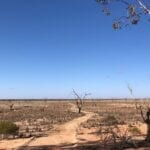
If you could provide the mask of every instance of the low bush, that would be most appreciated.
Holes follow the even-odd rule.
[[[104,124],[109,126],[110,125],[115,125],[119,124],[119,123],[115,116],[111,115],[108,115],[102,119],[101,122],[104,123]]]
[[[137,127],[135,126],[133,127],[129,127],[128,131],[132,134],[135,135],[141,134],[141,130]]]
[[[10,121],[0,121],[0,134],[4,134],[5,135],[10,134],[11,135],[12,134],[13,135],[17,133],[19,129],[19,127],[17,125]]]

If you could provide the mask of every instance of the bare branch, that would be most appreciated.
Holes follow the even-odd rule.
[[[73,88],[73,92],[76,97],[77,97],[76,102],[77,108],[78,106],[79,113],[80,113],[83,105],[83,101],[86,97],[87,96],[92,94],[88,93],[85,93],[83,97],[82,96],[81,98]]]
[[[73,88],[73,92],[75,96],[79,99],[81,99],[79,95],[78,95],[74,89]]]
[[[142,15],[145,14],[149,14],[150,16],[150,9],[148,5],[144,4],[142,0],[135,0],[132,2],[128,0],[96,0],[98,4],[100,4],[102,7],[102,12],[106,14],[106,15],[110,15],[111,13],[111,11],[109,5],[113,3],[114,2],[118,3],[118,4],[120,3],[125,5],[125,7],[124,9],[128,10],[127,11],[127,15],[126,15],[122,17],[117,18],[119,17],[117,17],[113,23],[112,27],[114,28],[112,29],[118,30],[116,29],[121,29],[122,27],[126,27],[131,24],[132,25],[136,25],[138,24],[140,20]]]
[[[84,100],[87,96],[91,95],[91,93],[85,93],[85,95],[83,97]]]
[[[141,0],[136,0],[140,6],[144,9],[147,14],[150,14],[150,9],[145,5],[144,4]]]
[[[127,87],[131,95],[133,94],[133,90],[128,83]]]

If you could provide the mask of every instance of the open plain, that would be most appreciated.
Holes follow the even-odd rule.
[[[138,105],[143,106],[143,110],[149,106],[150,102],[147,100],[84,100],[81,113],[78,113],[78,109],[76,104],[76,100],[52,100],[54,101],[46,100],[7,100],[3,101],[0,101],[0,120],[6,121],[10,121],[16,124],[19,128],[18,134],[14,135],[1,136],[0,145],[0,149],[26,149],[57,149],[55,150],[64,149],[116,149],[116,147],[122,149],[133,147],[139,147],[139,145],[143,146],[144,139],[146,136],[147,127],[143,122],[139,110],[135,107]],[[123,147],[117,147],[121,142]]]

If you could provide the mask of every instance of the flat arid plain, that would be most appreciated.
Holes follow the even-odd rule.
[[[0,102],[0,121],[12,122],[20,129],[14,134],[6,134],[8,135],[1,134],[0,147],[1,150],[8,149],[29,150],[50,149],[48,150],[71,149],[75,150],[78,149],[96,149],[94,150],[103,149],[136,149],[140,147],[144,147],[148,146],[144,140],[147,135],[147,126],[143,121],[141,115],[141,111],[138,107],[142,107],[143,116],[145,112],[150,103],[148,100],[84,100],[80,114],[78,111],[76,100],[22,100],[18,101],[12,100],[4,100]]]

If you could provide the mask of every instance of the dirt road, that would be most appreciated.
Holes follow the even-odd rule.
[[[52,145],[69,144],[76,143],[78,142],[77,137],[77,129],[78,129],[80,124],[83,122],[87,121],[92,115],[91,113],[86,113],[85,116],[83,116],[68,122],[62,125],[58,126],[58,127],[54,133],[48,134],[50,135],[46,137],[42,137],[34,140],[27,145],[31,146],[46,145]]]
[[[4,140],[0,142],[0,149],[18,149],[23,146],[32,146],[49,145],[53,145],[68,144],[77,143],[78,141],[77,135],[77,131],[81,123],[85,122],[95,114],[89,112],[85,112],[84,111],[85,115],[78,118],[72,120],[68,122],[61,125],[58,125],[53,132],[49,133],[49,135],[45,137],[25,139],[9,140]],[[70,104],[72,109],[72,111],[76,111],[76,106],[75,108],[74,104]]]
[[[56,126],[55,132],[51,133],[50,133],[48,137],[43,137],[36,139],[27,145],[31,146],[46,145],[52,145],[69,144],[76,143],[78,142],[77,135],[77,131],[81,123],[85,122],[86,121],[94,115],[93,113],[88,112],[84,112],[85,114],[84,116],[74,119],[73,120],[61,125],[57,127]],[[70,103],[71,109],[73,111],[78,112],[77,108],[76,107],[73,103]]]

